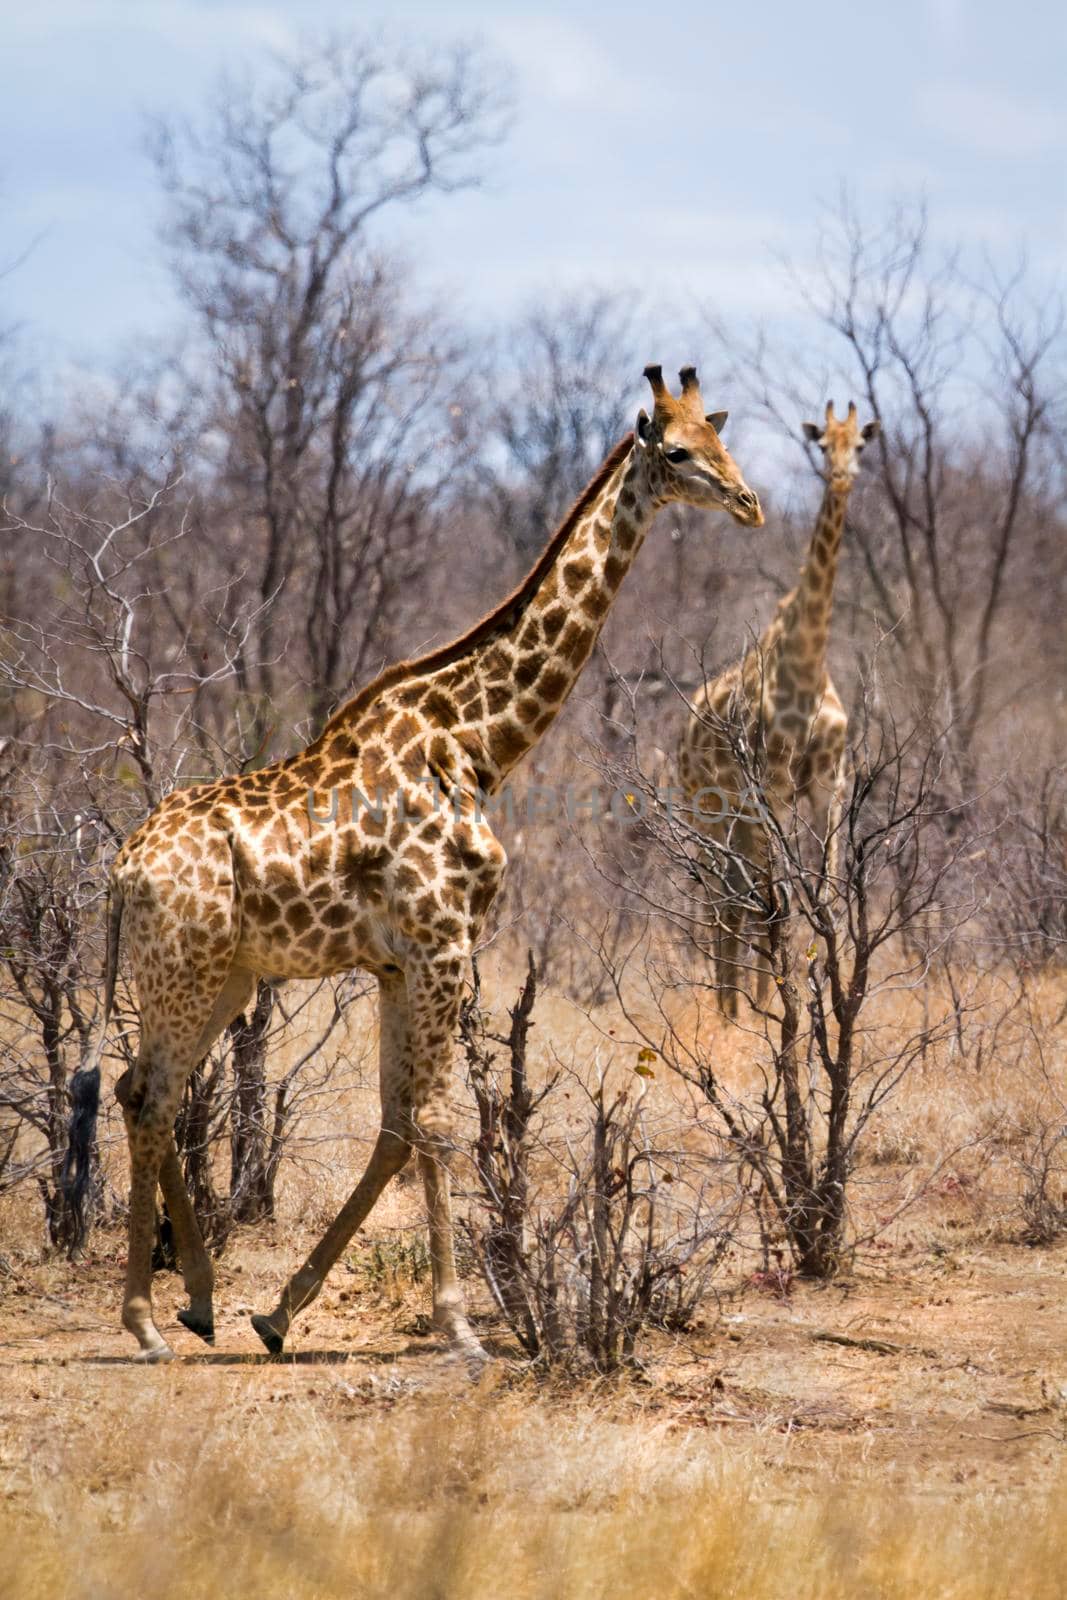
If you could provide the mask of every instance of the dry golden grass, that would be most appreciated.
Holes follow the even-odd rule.
[[[1067,1592],[1063,1460],[1067,1411],[1067,1251],[1018,1246],[1019,1143],[1064,1092],[1064,1027],[1043,1027],[1041,1059],[1027,1026],[1005,1026],[982,1062],[950,1041],[929,1053],[874,1124],[853,1184],[856,1228],[898,1213],[839,1283],[774,1298],[749,1280],[753,1258],[739,1247],[692,1334],[649,1339],[640,1381],[549,1395],[504,1362],[475,1390],[416,1330],[429,1302],[428,1282],[405,1279],[398,1244],[422,1238],[417,1185],[393,1185],[319,1301],[300,1319],[293,1364],[264,1361],[244,1314],[265,1305],[348,1191],[375,1132],[374,1006],[361,1003],[337,1046],[354,1070],[341,1095],[311,1107],[301,1159],[285,1172],[276,1227],[237,1231],[219,1266],[219,1350],[209,1355],[173,1322],[181,1285],[171,1274],[156,1279],[161,1321],[184,1359],[167,1370],[134,1370],[117,1315],[124,1244],[119,1230],[100,1229],[80,1266],[42,1256],[39,1201],[29,1188],[0,1202],[0,1237],[12,1274],[0,1280],[0,1595],[17,1600],[119,1600],[136,1595],[312,1600],[387,1595],[398,1600],[616,1596],[906,1600],[1058,1596]],[[582,1079],[616,1053],[614,1072],[632,1072],[631,1033],[609,1006],[585,1017],[569,1000],[545,994],[531,1040],[534,1083],[561,1060]],[[691,1151],[709,1136],[706,1108],[664,1070],[644,1086],[649,1118]],[[714,1017],[699,1017],[719,1070],[739,1092],[753,1082],[752,1042]],[[486,962],[486,995],[500,1013],[518,987],[514,969]],[[123,1139],[110,1112],[109,1177],[120,1194],[125,1186]],[[914,998],[886,1001],[882,1026],[907,1025]],[[1061,995],[1036,995],[1037,1014],[1059,1015]],[[580,1093],[557,1110],[580,1121]],[[272,1067],[289,1061],[298,1045],[286,1040]],[[484,1318],[489,1303],[472,1282],[474,1305]],[[825,1331],[862,1343],[826,1344]]]
[[[1009,982],[995,974],[982,974],[966,987],[967,1015],[958,1038],[951,1030],[910,1071],[870,1124],[859,1152],[860,1175],[853,1188],[853,1225],[863,1235],[877,1218],[893,1214],[943,1168],[965,1181],[956,1189],[951,1232],[965,1228],[984,1238],[1011,1238],[1021,1231],[1018,1200],[1023,1175],[1017,1156],[1031,1133],[1047,1120],[1062,1122],[1067,1102],[1067,1030],[1062,979],[1035,980],[1025,1006],[1013,1006]],[[376,1002],[370,994],[352,1007],[324,1053],[336,1070],[301,1107],[299,1134],[279,1187],[279,1219],[283,1224],[326,1223],[343,1201],[370,1151],[378,1124]],[[606,1067],[619,1084],[631,1076],[641,1038],[613,1001],[589,1007],[546,987],[538,999],[530,1045],[530,1078],[535,1087],[561,1065],[584,1083]],[[697,1047],[728,1091],[757,1104],[768,1050],[755,1031],[725,1024],[710,993],[681,989],[669,1004],[678,1038]],[[662,1065],[643,1087],[645,1110],[661,1143],[701,1156],[715,1151],[714,1116],[700,1094]],[[951,1017],[951,997],[931,983],[923,992],[896,991],[876,997],[866,1015],[872,1054],[915,1029],[921,1017]],[[296,1024],[272,1043],[268,1072],[278,1077],[305,1051],[323,1027],[331,1006],[325,993],[300,1012]],[[493,952],[483,960],[484,996],[498,1031],[506,1031],[506,1009],[521,988],[522,966]],[[105,1085],[101,1123],[106,1169],[116,1194],[126,1193],[125,1136],[116,1104]],[[657,1038],[658,1003],[636,971],[627,1004],[648,1038]],[[546,1104],[547,1130],[579,1132],[584,1118],[580,1093]],[[0,1198],[0,1233],[8,1244],[21,1241],[22,1228],[7,1223],[10,1206],[24,1210],[21,1200]],[[458,1095],[461,1143],[476,1132],[467,1096]],[[951,1209],[943,1205],[926,1213],[924,1225],[934,1224]],[[225,1185],[226,1151],[220,1151],[219,1181]],[[290,1006],[305,986],[290,985]]]
[[[701,1432],[674,1431],[656,1422],[616,1423],[583,1406],[573,1411],[486,1391],[383,1406],[327,1376],[308,1386],[308,1369],[276,1370],[270,1394],[237,1395],[215,1412],[190,1411],[189,1371],[142,1374],[121,1385],[125,1406],[109,1405],[109,1426],[69,1447],[40,1453],[28,1470],[31,1500],[0,1512],[0,1592],[14,1600],[117,1600],[147,1594],[166,1600],[222,1594],[229,1600],[324,1600],[387,1596],[394,1600],[581,1600],[610,1595],[793,1600],[862,1596],[875,1600],[999,1600],[1010,1594],[1034,1600],[1063,1596],[1067,1560],[1066,1481],[1028,1504],[994,1495],[964,1503],[884,1494],[876,1477],[844,1494],[827,1483],[795,1483],[755,1445],[731,1446]],[[114,1379],[85,1373],[82,1404],[105,1406]]]

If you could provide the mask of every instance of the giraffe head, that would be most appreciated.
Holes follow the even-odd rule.
[[[821,428],[814,423],[806,422],[802,426],[805,439],[818,445],[823,454],[826,466],[826,477],[832,488],[841,491],[848,490],[859,470],[860,457],[865,445],[879,433],[879,422],[874,420],[859,428],[857,420],[857,409],[854,402],[850,402],[846,418],[840,421],[834,417],[833,401],[827,401],[825,425]]]
[[[749,527],[761,527],[764,519],[757,495],[747,486],[737,466],[721,442],[720,433],[727,418],[727,412],[705,413],[695,369],[689,366],[680,371],[681,393],[677,398],[670,394],[658,364],[644,368],[655,399],[651,418],[643,409],[639,412],[635,433],[635,445],[644,456],[649,483],[657,499],[687,503],[701,508],[725,510],[738,522]]]

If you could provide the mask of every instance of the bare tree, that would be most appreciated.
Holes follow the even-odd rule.
[[[989,853],[990,866],[996,875],[997,891],[989,909],[990,936],[999,948],[1009,953],[1024,972],[1067,959],[1067,773],[1061,763],[1010,778],[995,797],[1000,815]]]
[[[89,1138],[78,1161],[71,1161],[68,1134],[72,1117],[94,1129],[99,1085],[86,1069],[96,1008],[90,982],[96,957],[91,934],[101,890],[79,855],[77,816],[47,784],[15,783],[10,769],[4,776],[10,783],[0,806],[0,1060],[0,1190],[29,1179],[38,1184],[50,1243],[74,1255],[84,1244],[100,1192],[95,1142]]]
[[[223,497],[223,552],[241,593],[254,596],[257,629],[237,664],[242,689],[259,700],[258,729],[263,736],[276,713],[279,661],[295,645],[306,676],[311,723],[320,724],[350,681],[387,650],[407,593],[425,570],[437,533],[436,514],[463,435],[458,342],[436,313],[415,311],[401,270],[378,246],[380,220],[434,192],[452,191],[476,182],[480,155],[501,131],[501,103],[478,56],[461,48],[443,52],[427,67],[394,59],[364,39],[316,49],[278,67],[272,79],[225,84],[202,130],[161,125],[153,149],[171,209],[166,237],[177,280],[191,311],[214,375],[204,386],[200,443],[215,441],[214,473]]]
[[[641,367],[630,298],[599,290],[550,298],[530,309],[501,338],[503,360],[498,360],[478,468],[480,484],[494,522],[525,560],[541,548],[547,528],[551,528],[633,421],[626,408],[626,398]]]
[[[4,768],[0,825],[0,906],[4,935],[0,953],[0,1011],[5,1021],[0,1098],[0,1184],[38,1178],[52,1243],[78,1249],[84,1240],[95,1179],[99,1064],[88,1060],[107,862],[124,837],[164,794],[180,783],[240,765],[241,725],[213,734],[201,719],[212,687],[236,682],[245,633],[234,629],[225,591],[206,597],[197,618],[213,649],[191,655],[167,607],[169,570],[189,548],[189,524],[175,504],[175,485],[166,484],[126,501],[121,514],[104,517],[73,511],[53,495],[40,522],[9,516],[6,534],[40,559],[40,585],[19,588],[20,612],[5,617],[0,679],[12,715],[0,757]],[[292,1141],[303,1101],[315,1086],[325,1094],[334,1061],[313,1062],[311,1051],[277,1083],[268,1084],[265,1067],[268,1038],[303,1008],[276,1003],[275,991],[263,985],[254,1010],[230,1030],[230,1052],[199,1065],[179,1118],[178,1144],[207,1235],[219,1244],[234,1222],[272,1214],[279,1164]],[[220,1200],[213,1169],[218,1142],[231,1142],[231,1182]],[[343,1002],[335,995],[323,1046],[343,1016]],[[117,1048],[130,1051],[125,1031]]]
[[[184,1178],[204,1241],[213,1253],[222,1253],[236,1225],[274,1219],[278,1185],[283,1164],[313,1160],[316,1137],[304,1128],[312,1111],[322,1115],[361,1079],[365,1065],[362,1057],[350,1062],[336,1043],[351,1007],[369,993],[370,984],[358,973],[339,978],[306,985],[277,985],[260,981],[252,1007],[234,1022],[189,1078],[177,1120],[175,1136]],[[177,1256],[165,1206],[159,1219],[158,1267],[173,1267]],[[277,1075],[268,1074],[268,1056],[285,1042],[296,1047],[295,1058]]]
[[[644,912],[644,927],[621,956],[602,946],[598,952],[638,1038],[704,1094],[743,1170],[754,1177],[761,1220],[769,1216],[802,1275],[825,1278],[837,1271],[845,1250],[849,1183],[866,1130],[914,1064],[958,1025],[966,1002],[958,996],[932,1009],[921,1000],[948,945],[982,904],[968,862],[978,840],[963,830],[946,846],[939,789],[946,741],[921,726],[906,736],[867,717],[853,745],[853,766],[834,840],[817,840],[801,810],[759,801],[763,778],[758,757],[738,727],[723,719],[720,730],[745,781],[746,827],[708,839],[677,792],[657,810],[645,776],[632,768],[611,777],[645,793],[647,820],[660,870],[656,876],[625,871],[626,857],[605,850],[600,869],[631,896],[631,916]],[[734,982],[747,1003],[735,1024],[746,1041],[758,1087],[754,1093],[723,1081],[701,1027],[680,1027],[670,1001],[678,989],[719,999],[713,953],[722,926],[746,929],[736,957]],[[642,970],[641,994],[653,997],[655,1022],[632,1002],[628,973],[638,963]],[[888,1022],[881,1002],[899,994],[902,1003]],[[757,830],[747,814],[758,803],[761,821]]]
[[[781,350],[766,330],[747,343],[719,329],[736,354],[735,378],[762,412],[791,437],[814,396],[782,372],[824,373],[828,388],[846,390],[881,422],[876,471],[851,500],[846,540],[860,551],[864,583],[850,588],[846,569],[838,613],[842,621],[872,611],[904,690],[920,704],[936,703],[960,766],[959,788],[973,790],[977,756],[991,720],[1019,690],[1019,671],[1006,654],[1013,622],[1047,623],[1049,650],[1063,655],[1056,614],[1062,607],[1061,577],[1047,572],[1041,553],[1062,540],[1063,476],[1056,443],[1067,412],[1067,344],[1063,308],[1054,293],[1035,298],[1023,269],[1004,276],[988,261],[972,274],[958,254],[940,252],[932,242],[925,207],[900,207],[882,222],[866,223],[845,198],[820,230],[814,267],[789,269],[794,291],[817,333],[802,352]],[[860,637],[860,651],[869,660],[870,645]]]
[[[99,1071],[88,1059],[106,862],[126,832],[184,775],[190,754],[193,705],[209,681],[233,676],[233,655],[222,623],[218,665],[188,670],[161,603],[161,557],[186,537],[180,514],[173,509],[174,485],[165,483],[103,515],[72,511],[53,493],[39,521],[9,514],[4,534],[35,570],[36,583],[21,584],[14,598],[20,609],[4,616],[0,682],[9,709],[3,822],[4,982],[0,995],[9,1023],[3,1093],[8,1123],[21,1122],[43,1136],[53,1174],[42,1190],[52,1242],[78,1249],[84,1240],[95,1153]]]
[[[591,1364],[597,1372],[611,1372],[634,1358],[640,1336],[651,1326],[685,1327],[728,1246],[737,1208],[736,1190],[720,1195],[685,1148],[659,1128],[644,1104],[645,1079],[654,1076],[649,1049],[638,1054],[632,1078],[599,1065],[591,1085],[575,1072],[557,1068],[537,1090],[530,1081],[526,1050],[537,993],[537,969],[529,954],[525,981],[505,1035],[496,1034],[481,1005],[479,981],[462,1011],[461,1032],[480,1123],[473,1153],[479,1208],[467,1217],[467,1233],[494,1301],[526,1354],[551,1367]],[[586,1109],[579,1131],[560,1126],[559,1105],[573,1097]],[[508,1051],[505,1073],[496,1071],[497,1045]]]

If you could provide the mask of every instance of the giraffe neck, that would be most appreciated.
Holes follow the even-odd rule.
[[[572,527],[563,526],[551,560],[538,566],[500,620],[502,624],[437,676],[461,712],[452,730],[466,750],[481,787],[491,793],[546,732],[563,707],[594,646],[622,582],[640,548],[659,503],[647,485],[635,448],[630,448],[587,501],[581,502]]]
[[[796,589],[786,609],[783,621],[783,649],[790,654],[806,658],[810,667],[823,668],[832,612],[835,581],[850,489],[835,488],[828,482],[825,488],[807,557]]]

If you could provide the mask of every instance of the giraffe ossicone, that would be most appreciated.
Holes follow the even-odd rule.
[[[605,460],[518,589],[463,637],[423,657],[391,666],[336,713],[309,747],[262,770],[172,792],[125,842],[112,865],[106,1000],[97,1060],[113,992],[121,924],[137,988],[141,1028],[137,1061],[119,1084],[131,1157],[129,1259],[122,1319],[148,1362],[170,1359],[172,1352],[152,1320],[151,1267],[157,1183],[173,1221],[189,1305],[180,1320],[200,1337],[214,1337],[213,1273],[179,1169],[172,1130],[186,1079],[218,1035],[246,1007],[258,977],[319,978],[360,966],[379,983],[381,1123],[365,1173],[325,1234],[283,1289],[275,1309],[252,1320],[268,1350],[281,1351],[294,1315],[318,1296],[323,1280],[390,1180],[416,1152],[430,1225],[434,1323],[460,1353],[480,1355],[455,1270],[448,1168],[452,1139],[450,1100],[454,1033],[468,959],[503,878],[505,852],[472,796],[493,793],[553,723],[588,658],[611,605],[657,511],[673,501],[726,512],[745,527],[762,525],[761,507],[718,436],[724,413],[706,419],[695,370],[683,369],[681,396],[673,398],[654,366],[646,370],[655,403]],[[402,795],[403,811],[355,808],[323,825],[310,817],[307,796],[331,791]],[[434,807],[422,781],[429,772],[455,804]]]
[[[849,497],[863,449],[880,431],[877,419],[859,427],[856,403],[850,402],[845,419],[838,419],[828,400],[823,424],[803,423],[801,432],[823,453],[825,488],[798,585],[778,602],[774,619],[743,657],[697,691],[679,745],[677,763],[680,788],[693,804],[693,824],[708,838],[730,848],[723,858],[723,895],[713,914],[718,1003],[726,1015],[736,1016],[738,997],[754,967],[760,996],[767,990],[765,965],[751,947],[757,933],[743,903],[755,879],[767,877],[768,839],[765,821],[746,812],[743,802],[751,777],[739,771],[730,729],[743,729],[750,750],[763,760],[763,798],[785,824],[798,800],[804,799],[812,811],[812,830],[827,849],[827,871],[835,872],[848,717],[827,669],[826,658],[835,580]],[[703,808],[700,796],[707,792],[727,797],[727,803]],[[774,903],[767,885],[767,904]]]

